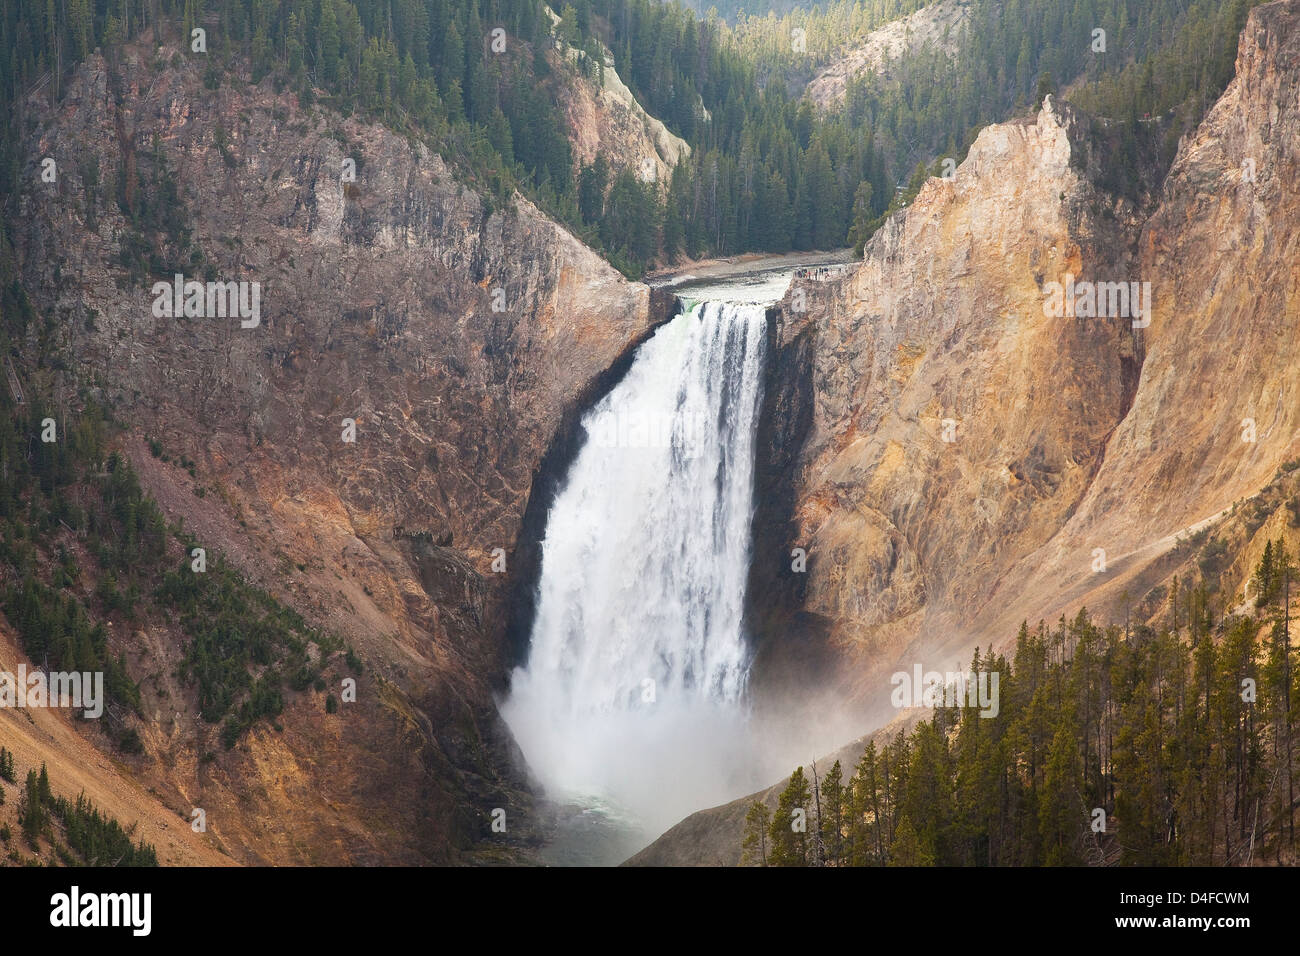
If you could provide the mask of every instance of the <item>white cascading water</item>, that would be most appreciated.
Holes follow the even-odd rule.
[[[587,436],[548,515],[529,661],[513,674],[511,694],[501,710],[530,765],[551,796],[587,805],[597,802],[626,810],[651,836],[696,809],[732,798],[753,784],[743,698],[749,660],[742,626],[753,512],[754,457],[766,332],[764,306],[711,302],[688,306],[639,348],[626,377],[582,419]]]

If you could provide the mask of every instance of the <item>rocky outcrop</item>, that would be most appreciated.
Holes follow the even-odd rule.
[[[143,773],[214,807],[226,806],[224,845],[238,859],[277,863],[447,860],[487,840],[486,813],[527,799],[492,701],[511,656],[503,638],[514,551],[540,461],[591,387],[653,325],[648,288],[629,282],[521,196],[489,203],[423,144],[323,109],[301,110],[293,96],[240,79],[207,90],[198,65],[172,48],[131,47],[113,63],[95,55],[69,81],[65,100],[28,140],[28,182],[15,235],[27,291],[57,326],[44,343],[33,328],[23,361],[63,362],[67,392],[79,380],[132,427],[127,449],[170,516],[232,557],[249,576],[356,645],[367,664],[360,705],[346,734],[289,707],[284,734],[257,731],[212,774],[194,765],[209,732],[196,720],[146,737],[158,759]],[[256,326],[235,317],[173,318],[156,310],[153,283],[178,271],[190,280],[258,283],[261,304]],[[195,461],[201,500],[186,475],[149,457],[141,435]],[[59,164],[57,184],[41,183],[38,162],[47,155]],[[500,852],[518,851],[517,835]]]
[[[599,63],[586,51],[569,46],[555,36],[555,30],[562,18],[548,5],[545,9],[551,21],[554,50],[548,52],[560,67],[559,89],[569,137],[574,149],[575,172],[602,155],[613,174],[628,168],[643,182],[656,182],[666,187],[676,166],[690,157],[691,149],[687,142],[669,130],[661,120],[648,113],[617,72],[612,52],[597,40],[593,41]]]
[[[829,109],[843,102],[848,83],[858,75],[877,74],[888,76],[895,63],[910,54],[918,52],[928,47],[952,56],[956,54],[965,31],[968,27],[972,10],[969,0],[941,0],[872,31],[862,41],[819,71],[807,85],[804,95],[819,108]]]
[[[691,155],[690,145],[669,130],[662,121],[646,112],[618,74],[612,56],[602,49],[603,67],[596,76],[574,75],[565,86],[564,110],[570,139],[573,144],[575,164],[591,164],[598,154],[603,156],[615,173],[630,168],[640,179],[667,185],[676,166]]]
[[[819,717],[853,709],[862,727],[882,727],[901,715],[889,703],[888,673],[918,662],[935,671],[961,668],[976,644],[1005,650],[1021,621],[1071,616],[1084,605],[1101,620],[1121,621],[1130,608],[1139,621],[1162,613],[1174,577],[1222,576],[1221,606],[1235,607],[1266,540],[1293,535],[1300,513],[1296,474],[1300,453],[1300,332],[1300,1],[1283,0],[1254,8],[1240,40],[1236,77],[1193,136],[1185,139],[1152,209],[1137,208],[1093,185],[1107,173],[1106,132],[1050,100],[1035,121],[992,126],[981,134],[952,181],[930,179],[910,208],[891,219],[870,243],[858,272],[837,285],[797,285],[779,308],[784,339],[810,338],[815,411],[798,470],[793,544],[810,552],[802,613],[819,618],[843,680]],[[781,785],[688,818],[630,861],[649,864],[738,863],[745,808],[754,797],[773,805]],[[1148,319],[1045,316],[1044,287],[1069,275],[1080,281],[1151,282],[1152,308]],[[832,756],[856,760],[861,741]],[[797,382],[806,370],[786,368],[780,373]]]
[[[860,269],[839,284],[797,286],[781,306],[781,320],[812,334],[813,417],[798,481],[796,544],[810,554],[803,609],[827,622],[858,695],[873,697],[879,678],[919,636],[966,627],[1018,560],[1050,540],[1082,500],[1101,460],[1106,442],[1132,401],[1143,348],[1129,321],[1060,319],[1044,315],[1043,286],[1070,273],[1081,279],[1127,278],[1136,268],[1138,224],[1132,207],[1097,190],[1077,161],[1087,121],[1050,101],[1036,119],[990,127],[981,134],[952,179],[930,179],[909,209],[889,221],[870,242]]]
[[[1138,599],[1150,583],[1143,568],[1173,547],[1179,534],[1193,533],[1238,500],[1254,495],[1273,478],[1280,466],[1300,453],[1300,118],[1300,3],[1288,0],[1254,8],[1240,39],[1234,80],[1193,136],[1184,141],[1164,185],[1160,206],[1143,228],[1137,272],[1152,284],[1154,308],[1150,328],[1143,331],[1146,355],[1132,408],[1108,442],[1104,460],[1078,508],[1049,545],[1028,556],[1013,574],[1029,601],[1007,609],[1022,615],[1049,615],[1080,604],[1107,610],[1117,607],[1125,590]],[[1093,573],[1090,554],[1098,547],[1106,552],[1107,572]],[[1002,629],[1010,623],[1008,614],[986,615],[987,628]]]
[[[788,640],[777,627],[760,650],[758,687],[768,661],[785,681],[809,651],[838,656],[837,664],[806,675],[806,687],[818,688],[828,672],[841,676],[836,698],[869,727],[892,719],[887,674],[915,663],[942,670],[966,664],[974,645],[1006,647],[1021,621],[1071,615],[1084,605],[1103,618],[1122,619],[1125,601],[1153,613],[1172,576],[1197,567],[1184,541],[1263,488],[1300,452],[1297,394],[1300,192],[1296,187],[1300,3],[1290,0],[1256,8],[1241,39],[1236,79],[1180,151],[1159,195],[1141,209],[1098,188],[1109,161],[1106,129],[1051,99],[1035,119],[986,128],[951,180],[934,179],[872,239],[859,270],[838,284],[797,284],[778,309],[779,340],[811,342],[807,363],[780,366],[775,390],[789,392],[811,371],[814,414],[797,466],[794,527],[779,556],[756,554],[755,565],[783,578],[803,618],[817,621],[824,641],[805,647],[810,627],[790,627],[801,654],[767,650]],[[1054,317],[1044,309],[1047,289],[1071,276],[1078,282],[1151,282],[1151,313],[1119,317]],[[1274,519],[1261,531],[1247,513],[1222,526],[1224,537],[1259,550],[1287,494],[1275,488],[1266,495]],[[807,580],[795,583],[785,555],[792,546],[808,551]]]
[[[871,242],[861,268],[837,287],[797,290],[809,303],[801,317],[786,300],[782,320],[813,329],[816,410],[799,481],[797,539],[811,554],[803,608],[827,620],[862,696],[880,697],[880,673],[923,651],[944,667],[966,656],[972,643],[1005,642],[1023,618],[1053,617],[1085,604],[1103,612],[1184,534],[1263,486],[1297,452],[1296,343],[1296,111],[1294,55],[1300,6],[1291,1],[1258,7],[1241,38],[1237,78],[1180,152],[1153,210],[1141,209],[1096,187],[1108,162],[1103,129],[1051,100],[1035,120],[985,129],[952,180],[930,179],[910,209],[890,220]],[[1150,282],[1151,315],[1126,318],[1054,317],[1044,313],[1045,289],[1072,276],[1076,282]],[[1242,441],[1253,421],[1255,441]]]

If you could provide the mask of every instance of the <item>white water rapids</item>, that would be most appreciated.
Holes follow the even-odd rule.
[[[742,627],[754,503],[754,460],[766,337],[765,306],[710,302],[688,306],[639,348],[625,377],[582,418],[587,436],[547,517],[529,659],[515,674],[502,713],[549,797],[586,806],[613,807],[651,837],[694,810],[733,798],[760,783],[751,760],[744,691],[750,657]]]

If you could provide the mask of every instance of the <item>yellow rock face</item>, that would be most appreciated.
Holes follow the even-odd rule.
[[[882,676],[912,659],[937,666],[968,660],[972,644],[1009,643],[1019,623],[1088,608],[1111,614],[1121,592],[1173,546],[1177,534],[1260,489],[1284,462],[1300,454],[1300,176],[1300,104],[1294,94],[1300,53],[1300,3],[1256,8],[1241,41],[1237,77],[1194,136],[1183,144],[1156,208],[1140,211],[1098,189],[1087,178],[1087,118],[1050,101],[1035,119],[986,128],[951,180],[935,179],[869,243],[862,266],[804,317],[786,314],[793,328],[805,325],[814,337],[814,422],[802,458],[796,507],[799,539],[811,554],[804,609],[825,617],[842,655],[845,678],[869,702],[886,691]],[[1045,289],[1072,276],[1076,283],[1150,282],[1151,321],[1045,315]],[[1255,423],[1256,441],[1242,441],[1247,418]],[[1105,572],[1094,571],[1097,549],[1105,551]]]

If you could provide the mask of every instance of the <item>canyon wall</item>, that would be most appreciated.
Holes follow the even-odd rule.
[[[1130,409],[1144,345],[1129,321],[1052,318],[1044,314],[1042,288],[1069,273],[1086,280],[1128,276],[1137,269],[1138,211],[1094,186],[1083,160],[1089,121],[1051,100],[1035,119],[985,129],[951,179],[930,179],[909,209],[888,221],[868,245],[862,266],[841,282],[798,284],[781,304],[778,322],[811,337],[812,422],[800,459],[793,543],[810,555],[802,610],[825,621],[854,696],[874,695],[880,677],[914,641],[967,628],[986,604],[1006,602],[996,589],[1019,560],[1052,538],[1086,494],[1111,433]]]
[[[806,656],[818,662],[802,675],[802,694],[831,711],[845,709],[862,730],[912,718],[891,706],[889,674],[918,662],[932,671],[964,669],[975,645],[1006,649],[1022,621],[1054,620],[1085,607],[1103,620],[1158,617],[1173,574],[1199,574],[1197,532],[1220,533],[1229,549],[1228,581],[1244,582],[1267,537],[1285,529],[1290,469],[1300,453],[1300,340],[1300,1],[1283,0],[1253,9],[1241,38],[1235,79],[1179,152],[1160,189],[1138,206],[1101,188],[1110,160],[1108,126],[1049,99],[1035,119],[988,127],[950,180],[934,179],[868,243],[861,267],[840,282],[796,284],[775,311],[778,341],[804,344],[770,387],[790,396],[812,375],[812,419],[793,462],[789,536],[757,536],[755,568],[796,597],[794,610],[761,613],[758,686],[789,683]],[[737,862],[746,798],[692,816],[635,858],[636,863]],[[1046,291],[1072,276],[1076,282],[1150,282],[1150,316],[1095,318],[1046,315]],[[791,547],[808,550],[806,581],[788,568]],[[780,512],[759,520],[759,529],[780,526]],[[1231,607],[1242,595],[1221,594],[1220,604]],[[828,753],[810,742],[806,760]],[[774,806],[776,789],[759,795]]]
[[[888,78],[894,72],[899,60],[928,48],[950,57],[957,55],[960,42],[969,25],[972,12],[966,0],[939,0],[908,15],[883,25],[865,36],[861,41],[818,71],[808,84],[804,95],[820,109],[831,109],[842,104],[849,82],[861,76],[877,75]]]
[[[1136,589],[1140,572],[1174,548],[1177,537],[1263,487],[1297,451],[1298,224],[1297,127],[1300,122],[1300,4],[1285,1],[1256,8],[1241,38],[1236,79],[1181,149],[1152,210],[1096,186],[1107,162],[1105,126],[1049,99],[1035,119],[986,128],[952,179],[931,179],[913,203],[875,235],[857,272],[831,288],[808,287],[806,312],[792,311],[794,291],[783,305],[783,320],[814,329],[814,420],[800,467],[797,540],[811,553],[804,608],[828,621],[858,693],[879,699],[888,688],[879,678],[905,658],[944,668],[967,661],[974,643],[1006,645],[1021,620],[1051,619],[1085,606],[1114,615],[1122,591]],[[1150,315],[1056,318],[1044,308],[1050,283],[1150,283]],[[1255,441],[1242,441],[1247,419],[1254,424]]]
[[[1154,308],[1150,327],[1142,332],[1146,354],[1132,409],[1109,439],[1102,464],[1075,512],[1048,544],[1025,557],[1008,578],[1022,594],[1005,609],[984,608],[979,622],[982,630],[1004,631],[1017,616],[1051,616],[1084,605],[1116,613],[1123,591],[1137,600],[1153,581],[1143,570],[1196,530],[1213,527],[1215,517],[1268,484],[1282,465],[1300,455],[1300,56],[1300,3],[1289,0],[1255,8],[1241,36],[1234,80],[1194,134],[1184,141],[1165,183],[1158,208],[1142,228],[1137,274],[1152,283]],[[1092,573],[1090,555],[1097,547],[1106,551],[1107,572]]]
[[[201,763],[217,732],[198,720],[192,692],[175,681],[145,685],[145,757],[133,769],[175,813],[204,805],[220,846],[238,861],[273,863],[450,861],[471,849],[484,859],[528,857],[528,790],[492,702],[513,656],[504,636],[516,545],[540,462],[611,367],[660,320],[669,304],[624,277],[523,198],[487,200],[424,144],[324,108],[300,109],[295,96],[235,76],[209,90],[195,61],[172,48],[136,45],[110,62],[96,54],[75,72],[61,104],[30,133],[22,215],[13,227],[27,289],[47,323],[30,329],[18,367],[52,366],[66,400],[80,387],[130,427],[123,446],[168,517],[230,557],[249,578],[354,645],[366,665],[358,702],[327,720],[318,701],[290,699],[280,732],[258,725],[232,754]],[[191,279],[259,283],[261,323],[245,329],[238,318],[159,317],[152,284],[176,271]],[[144,643],[172,669],[186,637],[164,621],[113,645],[141,668]],[[509,808],[510,836],[491,841],[486,815],[495,806]],[[150,454],[145,439],[195,463],[195,476]],[[57,160],[57,183],[40,181],[43,157]]]

